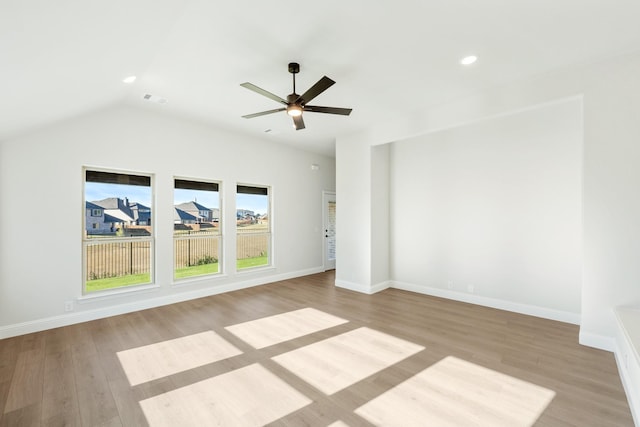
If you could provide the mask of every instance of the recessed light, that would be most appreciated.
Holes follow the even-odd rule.
[[[123,82],[129,84],[133,83],[136,79],[136,76],[134,75],[126,77],[122,80]]]
[[[470,56],[465,57],[459,61],[463,65],[470,65],[476,62],[478,58],[474,55],[470,55]]]

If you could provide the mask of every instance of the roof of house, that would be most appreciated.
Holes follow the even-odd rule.
[[[137,202],[130,202],[129,205],[130,208],[134,210],[150,210],[150,207],[147,206]]]
[[[96,201],[92,201],[92,203],[101,207],[105,209],[105,213],[108,213],[124,221],[133,221],[135,216],[130,206],[122,199],[116,197],[108,198]]]
[[[175,205],[178,208],[187,211],[200,211],[207,210],[211,211],[213,209],[204,206],[200,204],[195,201],[188,201],[190,202],[185,202]]]
[[[87,201],[86,200],[85,205],[86,209],[104,209],[103,207],[91,202]]]
[[[120,210],[116,209],[105,209],[105,222],[107,216],[108,216],[112,217],[117,219],[114,222],[132,222],[136,219],[135,218]]]
[[[197,217],[187,212],[176,207],[174,209],[174,221],[197,221]]]

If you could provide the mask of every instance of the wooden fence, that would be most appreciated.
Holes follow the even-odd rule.
[[[268,255],[269,247],[270,233],[237,233],[237,249],[236,253],[237,259],[242,259],[259,257]]]
[[[174,237],[174,264],[175,268],[179,268],[188,267],[201,264],[207,264],[219,261],[220,236],[179,236]]]
[[[91,280],[129,275],[151,273],[151,250],[152,240],[144,238],[122,239],[103,238],[90,241],[86,243],[86,280]],[[174,268],[180,268],[219,261],[220,256],[221,236],[209,233],[201,235],[193,234],[178,235],[174,236]],[[242,232],[237,234],[237,259],[253,258],[267,256],[269,251],[270,233],[258,232]]]
[[[86,280],[91,280],[129,275],[150,273],[151,259],[151,245],[152,243],[150,239],[135,239],[111,241],[104,241],[107,239],[100,239],[100,241],[95,241],[86,245],[86,260],[87,264],[86,273]]]

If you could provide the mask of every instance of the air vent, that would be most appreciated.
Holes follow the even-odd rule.
[[[169,101],[165,98],[164,98],[154,95],[149,94],[145,94],[143,97],[144,100],[160,104],[165,104]]]

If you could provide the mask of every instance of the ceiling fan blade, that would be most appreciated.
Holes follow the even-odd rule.
[[[280,108],[276,109],[260,112],[242,116],[243,118],[247,118],[247,119],[261,116],[278,112],[287,110],[285,109],[287,108]]]
[[[349,116],[352,110],[353,109],[347,108],[327,107],[306,105],[304,109],[306,111],[322,113],[335,114]]]
[[[286,105],[287,101],[280,97],[274,94],[254,85],[248,82],[246,82],[239,85],[255,92],[271,99],[277,102],[279,102]]]
[[[326,76],[324,76],[315,84],[310,88],[295,101],[296,103],[301,102],[305,104],[307,103],[323,92],[336,82]]]
[[[294,125],[296,130],[298,130],[305,129],[305,125],[301,114],[298,116],[291,117],[293,118]]]

